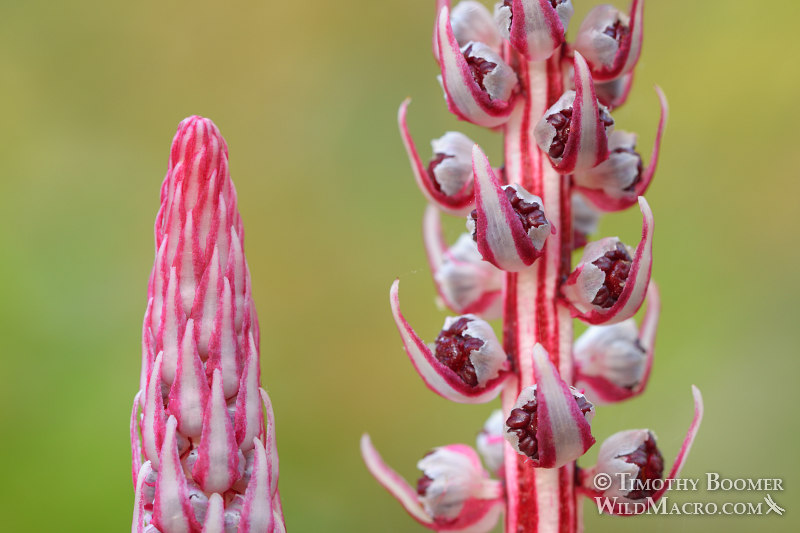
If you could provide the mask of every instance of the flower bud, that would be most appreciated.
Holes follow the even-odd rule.
[[[595,81],[595,91],[599,102],[612,110],[620,107],[626,102],[632,88],[633,82],[633,71],[613,80],[605,82]]]
[[[632,317],[643,303],[650,278],[652,263],[652,247],[653,219],[651,210],[644,198],[640,196],[639,201],[643,216],[642,239],[634,252],[614,236],[586,244],[582,259],[562,287],[562,292],[573,308],[573,316],[591,324],[613,324]]]
[[[536,468],[557,468],[575,460],[586,452],[594,443],[589,423],[594,415],[594,408],[578,390],[567,385],[561,378],[543,347],[538,343],[534,348],[533,362],[536,384],[522,390],[505,423],[505,437],[520,454],[528,457]]]
[[[602,213],[586,201],[585,197],[577,193],[573,193],[571,201],[571,205],[573,236],[573,249],[578,249],[583,247],[587,244],[589,236],[597,231],[600,218]]]
[[[599,81],[608,81],[616,79],[632,71],[640,56],[643,34],[642,28],[643,0],[633,0],[630,17],[608,4],[599,5],[592,9],[582,23],[575,42],[575,49],[583,55],[591,67],[594,78]]]
[[[472,0],[465,0],[458,3],[451,11],[450,20],[454,35],[459,45],[464,46],[471,41],[484,43],[492,49],[499,52],[502,42],[501,36],[491,14],[485,6],[479,2]]]
[[[435,280],[441,291],[443,300],[455,311],[466,313],[470,312],[489,318],[500,317],[498,306],[493,304],[499,302],[503,283],[502,272],[483,260],[478,250],[475,240],[465,232],[447,252],[441,265],[435,272]]]
[[[496,409],[491,415],[485,423],[481,431],[478,435],[476,441],[477,448],[489,472],[502,476],[502,470],[504,462],[504,440],[503,433],[505,429],[503,413],[500,409]]]
[[[526,191],[519,185],[501,186],[484,153],[476,144],[473,149],[473,166],[476,179],[475,186],[476,208],[470,215],[467,222],[467,228],[477,243],[478,249],[485,260],[503,270],[514,272],[522,270],[533,263],[541,254],[546,238],[553,232],[553,228],[545,216],[542,200]]]
[[[540,61],[549,58],[553,53],[564,41],[564,36],[570,20],[574,12],[571,0],[505,0],[496,4],[495,9],[495,19],[503,36],[510,40],[512,46],[530,61]]]
[[[596,166],[608,157],[608,143],[607,136],[613,131],[614,121],[607,109],[598,102],[595,93],[593,81],[586,62],[580,54],[576,52],[574,62],[576,91],[566,91],[554,105],[549,108],[534,129],[534,135],[539,148],[547,154],[554,169],[563,174],[569,174],[576,170],[583,170]]]
[[[462,48],[455,38],[449,19],[449,10],[445,5],[440,11],[437,24],[437,40],[442,74],[441,79],[449,109],[460,118],[484,127],[498,127],[507,121],[513,108],[511,101],[512,93],[517,84],[516,75],[511,67],[488,45],[478,42],[469,42]]]
[[[474,315],[446,319],[443,329],[432,348],[425,344],[406,321],[399,308],[399,279],[393,283],[390,293],[392,311],[406,351],[414,367],[431,390],[450,400],[463,403],[483,403],[495,398],[510,374],[508,360],[490,325]]]
[[[613,435],[603,442],[599,452],[596,472],[610,477],[611,481],[610,487],[603,491],[603,497],[616,497],[625,502],[632,502],[644,500],[654,495],[653,480],[661,480],[663,476],[664,460],[656,444],[656,437],[651,431],[644,429],[619,432]]]

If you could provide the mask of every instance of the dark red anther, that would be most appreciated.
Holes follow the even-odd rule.
[[[418,479],[417,484],[417,495],[424,497],[433,481],[434,480],[427,476],[423,476]]]
[[[605,273],[605,279],[603,285],[598,291],[592,303],[606,309],[611,307],[616,303],[624,288],[631,268],[632,260],[628,252],[622,243],[617,243],[616,248],[608,252],[592,263]]]
[[[448,329],[442,331],[436,339],[435,348],[435,357],[443,364],[455,372],[464,383],[472,387],[477,386],[478,380],[475,368],[470,358],[471,352],[481,349],[486,342],[482,340],[471,336],[464,333],[472,319],[467,317],[462,317],[454,322]]]
[[[550,2],[551,6],[555,9],[559,5],[564,3],[568,0],[550,0]]]
[[[622,24],[621,20],[617,19],[613,24],[606,27],[603,31],[603,33],[610,37],[614,39],[619,43],[631,32],[629,26]]]
[[[470,69],[472,76],[475,81],[483,91],[487,91],[484,85],[484,77],[493,71],[497,65],[497,64],[479,57],[471,56],[473,44],[469,44],[463,52],[463,55]]]
[[[551,142],[548,153],[551,158],[556,159],[560,158],[563,154],[570,131],[570,126],[572,114],[572,108],[568,108],[547,117],[546,121],[556,129],[556,134]]]
[[[662,479],[664,463],[663,458],[657,446],[652,434],[649,434],[647,440],[635,450],[622,458],[628,463],[635,464],[639,467],[639,471],[633,485],[635,487],[642,487],[638,490],[634,490],[627,494],[627,498],[634,500],[642,500],[653,496],[655,491],[652,487],[653,484],[651,480]]]
[[[442,163],[445,159],[449,158],[453,158],[454,156],[441,153],[437,153],[434,157],[429,163],[427,169],[428,173],[431,178],[432,185],[440,192],[442,192],[441,185],[435,177],[434,171],[437,166]]]
[[[523,228],[526,234],[532,228],[536,228],[549,223],[545,216],[545,214],[538,202],[529,202],[520,197],[517,192],[513,187],[505,187],[504,190],[506,196],[522,224]],[[475,227],[477,228],[477,210],[473,210],[470,214],[470,218],[476,222]],[[477,230],[474,230],[472,236],[477,243]]]
[[[516,434],[519,440],[518,448],[520,452],[532,459],[538,459],[538,442],[536,438],[536,434],[538,427],[538,419],[536,395],[538,391],[534,392],[534,399],[528,402],[520,408],[516,408],[511,411],[509,417],[506,421],[508,428],[507,432]]]

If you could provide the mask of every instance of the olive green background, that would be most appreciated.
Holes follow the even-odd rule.
[[[493,406],[452,405],[427,391],[406,359],[389,313],[388,288],[395,276],[403,278],[403,310],[424,337],[433,339],[445,315],[436,308],[419,234],[424,201],[415,187],[396,128],[395,110],[405,96],[414,96],[408,121],[427,158],[426,140],[456,127],[479,140],[497,163],[501,137],[459,123],[446,112],[429,47],[435,1],[177,2],[5,1],[0,4],[0,225],[2,297],[0,319],[0,529],[11,532],[127,531],[132,509],[128,425],[131,402],[139,383],[141,318],[154,251],[152,229],[171,139],[179,120],[193,113],[213,118],[226,137],[246,231],[246,248],[262,330],[262,374],[275,406],[281,466],[281,488],[288,527],[293,532],[401,532],[422,531],[367,474],[358,454],[358,439],[365,430],[399,472],[415,478],[415,461],[433,446],[454,442],[470,443]],[[706,416],[684,476],[781,477],[786,490],[771,495],[788,511],[784,517],[677,517],[601,518],[586,504],[587,531],[770,531],[795,531],[800,524],[797,394],[798,358],[798,151],[796,125],[800,121],[797,28],[800,3],[778,0],[766,7],[754,2],[665,0],[648,2],[644,51],[630,103],[615,114],[619,128],[641,132],[641,145],[648,153],[659,112],[652,84],[662,85],[672,105],[661,165],[648,197],[656,216],[655,270],[664,302],[655,367],[648,393],[636,401],[601,409],[593,424],[598,441],[623,428],[648,427],[657,432],[667,463],[672,461],[691,417],[690,383],[698,384],[706,399]],[[600,233],[637,241],[641,217],[634,212],[607,217]],[[763,501],[764,493],[700,493],[671,493],[673,501]],[[592,2],[578,0],[572,33]]]

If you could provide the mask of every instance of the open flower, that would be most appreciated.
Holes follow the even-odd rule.
[[[506,438],[518,453],[527,456],[536,468],[557,468],[575,460],[586,452],[595,442],[589,423],[594,415],[594,407],[579,390],[569,386],[563,381],[541,345],[537,344],[534,348],[533,357],[533,366],[537,384],[522,390],[506,421]]]
[[[395,280],[390,291],[390,302],[397,327],[410,360],[428,387],[441,396],[460,403],[484,403],[496,397],[509,375],[508,360],[490,325],[472,314],[448,319],[434,346],[427,346],[418,336],[404,318],[399,308],[399,280]]]
[[[613,435],[603,442],[599,451],[597,464],[582,475],[586,492],[592,495],[600,510],[611,514],[624,515],[631,514],[631,508],[638,513],[642,513],[659,500],[670,487],[669,481],[677,478],[687,458],[703,417],[703,401],[699,390],[693,386],[692,390],[694,401],[694,416],[672,468],[664,479],[663,472],[664,463],[662,455],[657,446],[655,436],[651,431],[644,429],[623,431]],[[628,506],[624,504],[636,502],[644,505]]]
[[[479,458],[473,449],[465,445],[456,444],[437,448],[418,462],[418,467],[424,474],[418,481],[416,491],[391,468],[383,460],[373,445],[369,436],[365,434],[361,440],[361,452],[368,469],[378,482],[398,500],[409,514],[423,526],[439,532],[486,533],[496,525],[504,507],[504,497],[502,484],[489,478],[488,474],[482,467]]]
[[[643,196],[638,200],[643,217],[642,237],[635,251],[630,250],[616,236],[589,243],[584,250],[583,257],[562,288],[563,293],[573,308],[573,315],[590,324],[611,324],[623,321],[633,316],[643,303],[650,278],[652,263],[653,215]]]
[[[542,200],[528,192],[518,185],[501,186],[486,156],[476,144],[473,149],[473,166],[476,179],[475,183],[476,209],[471,213],[466,227],[478,244],[478,249],[485,260],[503,270],[511,272],[519,271],[529,266],[541,255],[546,239],[554,230],[544,212]]]
[[[642,20],[644,0],[633,0],[630,16],[621,12],[611,5],[603,4],[592,9],[582,23],[574,46],[586,59],[591,67],[594,79],[601,81],[615,80],[632,71],[639,59],[643,37]]]

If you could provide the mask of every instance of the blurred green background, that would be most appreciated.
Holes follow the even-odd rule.
[[[454,127],[474,136],[497,161],[501,138],[460,124],[446,112],[429,48],[434,0],[306,2],[39,2],[2,2],[0,9],[0,105],[2,109],[0,188],[3,298],[0,310],[0,513],[3,531],[126,531],[132,511],[128,425],[131,401],[139,383],[140,327],[153,251],[152,227],[171,140],[179,120],[193,113],[214,118],[230,145],[230,164],[247,233],[247,252],[262,329],[263,378],[275,405],[281,466],[281,488],[288,527],[295,532],[408,532],[421,530],[367,474],[358,456],[358,436],[369,430],[378,448],[403,474],[415,477],[415,461],[434,445],[470,442],[493,407],[450,404],[427,391],[408,363],[391,319],[387,295],[392,279],[402,276],[404,311],[423,336],[433,339],[445,315],[435,308],[418,228],[425,203],[415,187],[396,129],[395,110],[405,96],[414,96],[409,123],[427,158],[426,141]],[[780,0],[764,7],[752,2],[675,0],[647,2],[645,49],[630,103],[614,115],[620,128],[641,132],[641,146],[650,147],[659,110],[651,85],[660,83],[670,100],[671,114],[658,175],[648,197],[657,218],[655,277],[661,284],[664,308],[654,373],[648,393],[637,401],[602,409],[593,424],[598,441],[623,428],[651,427],[669,463],[691,418],[691,382],[706,395],[706,418],[683,474],[692,478],[716,471],[727,477],[782,477],[786,491],[772,495],[788,511],[784,517],[679,517],[601,518],[586,505],[587,531],[705,531],[711,525],[731,532],[796,531],[800,523],[799,419],[795,408],[798,361],[798,151],[796,125],[800,121],[797,29],[800,3]],[[641,220],[636,212],[607,217],[600,232],[636,242]],[[762,501],[763,494],[700,493],[672,493],[673,501]],[[572,33],[593,2],[579,0]]]

